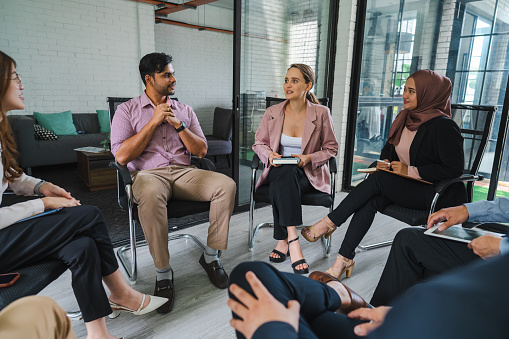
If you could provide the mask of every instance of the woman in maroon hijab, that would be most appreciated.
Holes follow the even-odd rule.
[[[450,96],[452,87],[449,79],[430,70],[421,70],[411,75],[406,82],[403,97],[403,110],[398,114],[391,127],[387,144],[383,147],[380,158],[387,163],[377,162],[377,168],[393,171],[397,173],[430,182],[434,184],[442,180],[456,178],[463,174],[464,163],[463,146],[463,139],[456,123],[451,118]],[[435,192],[433,185],[382,171],[376,171],[354,189],[340,204],[334,211],[313,226],[304,228],[301,233],[308,241],[317,241],[323,234],[327,236],[354,214],[334,265],[325,272],[339,279],[344,272],[348,278],[353,271],[355,250],[371,225],[377,211],[381,211],[390,204],[396,204],[408,208],[421,210],[430,208]],[[467,201],[466,191],[462,183],[455,183],[438,202],[438,208],[458,205]]]

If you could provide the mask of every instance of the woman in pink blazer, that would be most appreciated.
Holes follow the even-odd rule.
[[[292,64],[287,72],[283,88],[285,93],[286,101],[268,108],[263,117],[256,133],[253,148],[265,167],[256,185],[256,189],[261,185],[270,184],[269,189],[273,211],[274,221],[274,239],[278,240],[277,247],[270,253],[269,260],[273,262],[283,262],[290,255],[294,272],[302,274],[309,273],[308,265],[305,260],[297,236],[296,226],[302,224],[301,194],[315,190],[330,193],[331,178],[327,166],[328,159],[337,155],[338,147],[328,107],[319,105],[316,96],[310,91],[314,84],[315,78],[313,70],[309,66],[302,64]],[[300,162],[296,165],[275,165],[272,160],[284,156],[293,156],[299,158]]]

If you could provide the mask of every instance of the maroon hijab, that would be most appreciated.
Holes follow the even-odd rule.
[[[405,109],[399,112],[391,127],[388,138],[388,142],[394,145],[398,145],[400,140],[403,129],[406,126],[409,130],[414,131],[418,129],[420,125],[434,118],[441,116],[451,117],[451,109],[450,98],[452,87],[451,82],[448,78],[437,73],[431,70],[426,69],[415,72],[411,76],[414,80],[416,88],[417,102],[417,107],[412,110]]]

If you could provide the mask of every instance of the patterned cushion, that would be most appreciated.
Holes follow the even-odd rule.
[[[40,140],[58,140],[58,139],[57,135],[53,132],[39,125],[34,125],[34,133],[35,139]]]

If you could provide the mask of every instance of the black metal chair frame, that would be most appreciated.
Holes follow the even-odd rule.
[[[448,180],[441,181],[435,185],[435,194],[429,211],[423,211],[423,216],[426,212],[429,215],[435,212],[436,205],[438,200],[451,184],[458,182],[467,182],[467,187],[468,201],[471,202],[473,195],[473,187],[475,181],[482,181],[484,177],[478,174],[479,168],[485,151],[492,127],[494,114],[498,108],[494,106],[468,105],[452,104],[451,109],[482,111],[488,112],[485,121],[483,131],[471,129],[461,128],[461,133],[469,134],[473,136],[482,136],[475,157],[468,172],[457,178]],[[358,249],[365,251],[373,249],[392,245],[392,240],[363,245],[359,245]],[[390,212],[391,205],[381,212],[382,213],[399,220],[398,215]],[[422,224],[410,225],[413,226],[422,226]]]
[[[252,173],[251,177],[250,196],[248,235],[248,247],[251,252],[254,247],[256,238],[260,229],[264,227],[273,227],[272,223],[265,222],[261,223],[254,227],[253,219],[254,219],[255,202],[261,202],[270,203],[270,198],[255,191],[256,179],[256,175],[260,162],[258,155],[255,154],[251,164]],[[313,203],[313,198],[311,194],[307,194],[303,194],[301,198],[303,205],[321,206],[329,208],[329,214],[334,209],[335,195],[335,185],[337,169],[336,159],[333,157],[328,160],[328,165],[331,176],[331,190],[330,194],[319,192],[315,192],[311,193],[323,197],[325,196],[331,199],[327,206],[320,204]],[[331,245],[332,235],[328,239],[322,238],[323,253],[325,257],[329,257],[331,249]]]
[[[137,257],[136,248],[147,245],[146,240],[136,241],[136,233],[135,226],[139,222],[137,214],[137,205],[133,202],[132,177],[127,166],[118,164],[115,160],[108,165],[117,170],[117,179],[118,201],[119,205],[122,210],[127,210],[129,219],[129,225],[130,239],[129,244],[121,247],[117,251],[117,255],[132,284],[135,284],[137,279]],[[177,218],[197,213],[208,211],[210,208],[210,202],[205,202],[174,200],[170,200],[167,205],[168,213],[168,218]],[[205,250],[205,245],[196,237],[190,234],[169,234],[168,241],[180,239],[191,239],[200,249]],[[209,159],[200,159],[196,157],[191,157],[191,163],[197,167],[202,169],[215,171],[215,166]],[[115,103],[121,103],[131,99],[129,98],[123,98],[107,97],[110,109],[110,119],[112,119],[115,112]],[[193,213],[187,213],[191,205]],[[130,256],[126,255],[127,251],[130,251]]]
[[[1,288],[0,289],[0,311],[15,300],[32,295],[36,295],[65,272],[68,268],[63,262],[57,259],[44,259],[40,261],[29,265],[23,266],[15,270],[16,272],[20,273],[20,277],[13,285]],[[73,312],[67,312],[67,316],[73,320],[82,320],[82,315],[81,311],[75,311]]]

